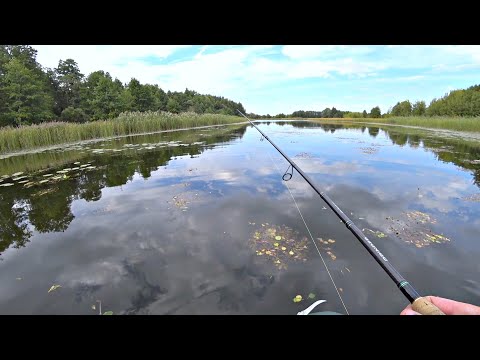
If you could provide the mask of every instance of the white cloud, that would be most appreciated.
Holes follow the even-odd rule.
[[[292,59],[309,59],[333,56],[335,57],[340,56],[359,56],[368,54],[374,51],[376,47],[372,46],[354,45],[356,46],[336,45],[287,45],[282,47],[282,53],[286,56]]]
[[[447,52],[457,55],[464,56],[468,56],[478,64],[480,64],[480,46],[478,45],[456,45],[454,46],[448,46],[445,48]]]
[[[182,91],[188,88],[203,93],[226,97],[243,103],[247,110],[264,114],[288,113],[300,109],[321,109],[334,106],[338,108],[361,111],[379,105],[385,110],[396,102],[408,97],[413,91],[407,87],[410,82],[415,86],[421,85],[414,96],[427,101],[436,94],[443,95],[439,88],[446,88],[445,84],[439,85],[440,77],[445,80],[448,72],[452,80],[448,82],[455,88],[461,88],[458,83],[465,83],[471,74],[465,73],[463,77],[457,77],[462,71],[468,72],[480,66],[480,46],[350,46],[342,45],[230,46],[224,47],[204,46],[185,57],[175,57],[175,52],[190,45],[134,46],[102,46],[92,45],[68,46],[34,46],[38,51],[38,62],[47,67],[56,67],[60,59],[73,58],[78,64],[83,74],[102,69],[126,84],[133,76],[143,83],[156,83],[166,91]],[[147,57],[169,59],[161,64],[152,64],[141,59]],[[372,90],[360,91],[366,84]],[[395,84],[406,84],[402,90]]]
[[[338,50],[345,48],[345,46],[341,45],[287,45],[282,48],[282,52],[284,55],[294,59],[316,58],[327,53],[331,53]]]
[[[88,74],[94,71],[101,70],[110,72],[113,77],[117,76],[116,72],[120,64],[126,61],[131,61],[131,59],[139,58],[149,56],[155,56],[160,58],[164,58],[172,54],[179,49],[189,47],[189,45],[157,45],[153,46],[143,45],[124,45],[120,46],[112,45],[38,45],[33,47],[38,50],[37,61],[44,66],[52,68],[57,66],[60,59],[64,60],[68,58],[74,59],[79,66],[82,73]],[[135,76],[131,75],[129,78]]]

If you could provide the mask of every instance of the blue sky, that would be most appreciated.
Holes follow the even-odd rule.
[[[133,76],[143,83],[157,84],[166,91],[183,91],[187,88],[201,93],[222,96],[243,104],[247,111],[262,114],[290,113],[296,110],[322,110],[327,107],[353,111],[370,111],[373,106],[380,106],[382,114],[398,102],[407,99],[411,101],[424,100],[428,103],[435,97],[440,97],[451,90],[464,88],[480,83],[480,46],[396,45],[375,46],[371,45],[249,45],[245,46],[133,45],[35,45],[38,52],[37,60],[45,67],[56,67],[60,59],[74,58],[83,74],[103,69],[126,84]]]

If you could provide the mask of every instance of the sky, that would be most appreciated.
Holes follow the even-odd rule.
[[[242,103],[246,111],[264,115],[289,114],[297,110],[320,110],[333,107],[345,111],[369,111],[378,105],[383,113],[400,101],[408,100],[412,102],[423,100],[428,104],[434,98],[438,98],[453,90],[480,84],[480,46],[454,45],[247,45],[224,46],[208,45],[34,45],[38,51],[37,60],[44,67],[55,68],[60,60],[71,58],[77,62],[82,73],[86,75],[97,70],[103,70],[125,83],[136,77],[141,83],[157,84],[165,91],[183,91],[187,88],[205,94],[220,96]]]

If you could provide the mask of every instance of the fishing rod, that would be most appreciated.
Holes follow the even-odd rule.
[[[361,243],[374,258],[395,283],[400,290],[406,297],[412,305],[412,309],[417,312],[424,315],[445,315],[442,311],[426,298],[420,296],[410,283],[406,281],[387,259],[367,237],[343,212],[323,191],[320,191],[310,178],[300,169],[296,163],[292,160],[265,134],[245,115],[241,111],[237,109],[240,114],[249,121],[249,122],[274,148],[288,161],[290,165],[282,178],[285,182],[289,180],[293,177],[293,168],[297,171],[328,205],[352,233]],[[289,172],[291,166],[291,172]]]

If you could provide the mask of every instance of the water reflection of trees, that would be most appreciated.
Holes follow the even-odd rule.
[[[216,144],[242,137],[246,130],[246,126],[226,131],[213,132],[201,138],[204,144],[159,148],[152,150],[146,150],[116,153],[107,155],[92,155],[88,158],[94,158],[96,169],[86,172],[81,172],[67,180],[27,188],[17,185],[13,188],[0,188],[0,256],[9,246],[22,247],[26,245],[33,233],[32,224],[37,232],[60,232],[66,230],[74,218],[71,209],[72,201],[79,199],[83,199],[87,201],[97,201],[101,199],[103,188],[125,185],[128,181],[132,180],[135,173],[139,173],[145,179],[149,178],[153,172],[166,165],[174,157],[189,155],[198,155],[208,149],[214,148]],[[183,133],[177,132],[170,135],[168,141],[178,140],[190,143],[201,140],[190,133]],[[142,138],[142,142],[157,140],[153,135],[148,139]],[[64,161],[59,158],[59,165],[65,165]],[[60,168],[49,168],[51,173]],[[125,143],[134,139],[125,138]]]
[[[367,131],[372,138],[376,138],[381,131],[394,144],[402,147],[407,146],[417,149],[420,145],[434,153],[437,160],[447,163],[451,163],[463,168],[471,171],[473,176],[473,182],[480,187],[480,165],[471,162],[480,159],[480,146],[474,142],[458,139],[442,138],[436,137],[415,129],[396,129],[389,127],[369,126],[357,124],[336,124],[316,122],[302,121],[289,122],[283,121],[275,121],[274,123],[278,125],[290,125],[297,128],[320,128],[326,132],[333,133],[337,130],[342,129],[354,129],[363,132]]]
[[[192,143],[200,140],[206,142],[202,145],[196,145],[169,147],[138,151],[123,152],[106,155],[90,155],[80,154],[79,158],[89,159],[94,158],[96,169],[88,172],[79,173],[77,177],[51,184],[45,184],[39,187],[25,188],[16,185],[11,188],[0,188],[0,255],[10,246],[19,247],[25,246],[32,235],[33,226],[37,232],[57,232],[66,230],[74,218],[71,209],[72,201],[79,199],[90,201],[98,201],[101,197],[103,188],[125,185],[137,173],[146,179],[161,167],[167,165],[170,159],[180,156],[196,156],[208,149],[214,148],[216,144],[242,137],[246,130],[246,127],[217,133],[213,131],[200,138],[196,132],[177,132],[169,135],[169,141],[176,140],[188,143]],[[453,139],[441,139],[408,129],[398,130],[385,127],[358,125],[326,124],[302,121],[289,122],[285,121],[275,121],[274,123],[282,126],[289,125],[299,128],[321,128],[326,132],[333,133],[337,130],[344,128],[356,129],[375,138],[382,132],[394,145],[416,147],[421,145],[433,152],[438,160],[447,163],[452,163],[465,169],[471,170],[474,183],[480,187],[480,165],[470,161],[480,159],[480,147],[471,142]],[[52,157],[49,153],[44,153],[48,160],[58,160],[57,166],[64,166],[77,160],[69,153],[65,153],[67,164],[63,158]],[[141,142],[158,142],[156,135],[142,137]],[[123,143],[136,142],[133,138],[125,138]],[[41,155],[35,154],[35,159],[41,161]],[[52,172],[59,167],[48,170]]]

